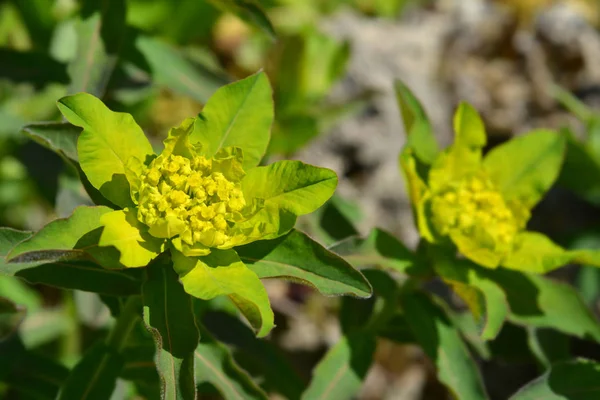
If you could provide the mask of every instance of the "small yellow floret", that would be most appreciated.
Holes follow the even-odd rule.
[[[441,235],[447,235],[454,231],[458,231],[462,234],[471,237],[499,251],[509,251],[519,230],[523,228],[506,203],[502,195],[485,176],[475,175],[450,184],[443,190],[432,198],[432,211],[434,224]]]
[[[138,207],[138,219],[150,227],[163,225],[174,218],[182,222],[187,227],[181,234],[181,240],[191,246],[197,243],[210,247],[223,245],[231,238],[230,227],[236,216],[246,205],[240,183],[228,180],[221,172],[212,170],[212,160],[201,156],[195,156],[191,159],[180,156],[170,155],[164,158],[160,157],[153,160],[141,178],[142,184],[139,192]]]

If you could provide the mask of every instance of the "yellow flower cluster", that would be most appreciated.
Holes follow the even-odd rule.
[[[447,235],[454,231],[458,231],[462,235],[471,237],[481,242],[486,243],[497,250],[508,250],[512,245],[518,231],[522,228],[510,207],[506,203],[501,193],[496,189],[491,181],[484,176],[474,175],[449,185],[442,191],[434,196],[432,200],[432,210],[434,224],[440,234]]]
[[[240,217],[240,213],[246,204],[239,182],[231,182],[220,172],[213,171],[213,160],[200,156],[195,156],[191,159],[176,155],[170,155],[166,158],[160,157],[152,162],[142,177],[138,201],[138,219],[149,227],[153,235],[159,234],[164,237],[170,237],[180,233],[181,240],[191,246],[197,243],[211,247],[221,245],[231,238],[229,234],[231,224]],[[161,232],[161,227],[168,227],[169,232]]]

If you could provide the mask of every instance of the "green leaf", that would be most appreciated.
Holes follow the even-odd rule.
[[[402,295],[402,305],[408,322],[414,336],[437,368],[437,375],[439,380],[446,385],[456,398],[463,400],[488,399],[475,363],[471,357],[458,331],[441,307],[424,294],[419,292],[405,291]]]
[[[284,236],[276,239],[259,241],[236,248],[239,258],[260,278],[283,278],[312,286],[324,295],[349,295],[364,298],[371,296],[371,288],[360,272],[354,269],[341,258],[330,252],[305,234],[295,230]]]
[[[22,18],[28,33],[31,37],[34,46],[40,50],[46,49],[49,44],[52,37],[52,32],[56,23],[55,15],[53,11],[54,5],[52,0],[13,0],[11,3],[18,9],[19,15]]]
[[[501,264],[505,267],[511,269],[542,274],[553,270],[564,265],[571,263],[590,264],[588,265],[600,266],[600,251],[596,250],[566,250],[553,242],[543,234],[535,232],[525,232],[516,237],[515,248]]]
[[[417,263],[416,256],[391,234],[379,228],[374,228],[367,237],[363,238],[357,236],[351,237],[337,243],[329,248],[331,251],[341,256],[348,262],[356,268],[367,267],[380,267],[404,273],[415,267]]]
[[[124,208],[133,204],[129,192],[129,185],[125,176],[125,165],[132,156],[144,161],[147,155],[153,154],[152,148],[141,129],[135,122],[130,114],[112,112],[98,99],[91,95],[84,93],[64,97],[58,101],[58,107],[68,121],[84,129],[78,139],[77,148],[81,167],[90,181],[108,200]]]
[[[356,332],[347,336],[342,337],[335,346],[330,349],[313,371],[313,377],[308,387],[301,397],[306,400],[341,400],[354,398],[360,389],[373,360],[376,342],[372,333],[362,332]]]
[[[276,392],[291,400],[298,400],[305,385],[289,362],[284,356],[279,348],[275,346],[273,342],[257,339],[251,329],[237,317],[223,312],[210,312],[205,315],[203,321],[212,334],[221,342],[225,343],[233,348],[236,361],[245,369],[252,372],[253,376],[261,377],[261,385],[267,392]]]
[[[228,11],[233,13],[245,20],[252,23],[259,28],[273,39],[276,39],[276,33],[269,19],[259,3],[253,0],[209,0],[214,6],[224,11]]]
[[[222,295],[228,296],[244,315],[256,330],[259,337],[266,336],[274,326],[274,317],[266,291],[257,275],[244,264],[234,250],[221,250],[213,249],[209,256],[199,257],[187,257],[175,250],[172,250],[174,269],[179,275],[185,291],[193,296],[203,300],[209,300]]]
[[[152,37],[140,35],[135,42],[135,48],[141,53],[148,64],[152,74],[152,81],[158,85],[165,86],[174,91],[184,95],[188,96],[201,103],[205,103],[209,98],[218,88],[227,83],[227,81],[204,67],[193,63],[189,60],[176,48],[167,43]],[[169,3],[169,7],[174,6]],[[169,59],[169,63],[164,61]]]
[[[100,222],[104,227],[98,245],[102,247],[113,246],[120,252],[119,262],[127,267],[144,267],[164,250],[164,239],[156,238],[150,235],[147,231],[147,226],[143,225],[137,218],[135,210],[129,210],[125,210],[113,211],[106,214],[101,217]]]
[[[540,365],[546,369],[550,367],[553,363],[566,360],[570,358],[570,348],[571,342],[570,337],[557,331],[552,329],[534,328],[527,329],[528,332],[528,343],[531,350]]]
[[[268,395],[254,383],[249,375],[236,364],[230,350],[225,346],[217,341],[204,329],[202,329],[202,338],[194,353],[195,359],[195,367],[196,379],[198,384],[205,382],[210,383],[217,388],[225,400],[236,400],[257,399],[266,400]]]
[[[77,148],[77,139],[80,133],[80,129],[68,123],[45,122],[27,125],[22,128],[22,133],[43,146],[62,156],[72,160],[78,163]]]
[[[484,126],[480,116],[474,108],[466,103],[461,103],[456,112],[454,118],[454,128],[456,136],[454,142],[435,162],[429,174],[429,186],[434,192],[443,187],[449,182],[457,180],[470,173],[477,171],[480,167],[482,156],[482,149],[486,143],[486,135]]]
[[[149,265],[147,269],[147,279],[142,287],[144,306],[144,319],[154,339],[157,350],[155,362],[161,379],[162,388],[163,399],[195,399],[196,393],[194,370],[194,353],[199,341],[199,333],[194,317],[192,299],[184,290],[171,266],[168,256],[164,255]]]
[[[439,152],[438,144],[437,144],[431,124],[420,102],[409,88],[409,87],[399,80],[395,82],[395,90],[396,98],[402,117],[404,125],[404,129],[407,136],[405,147],[409,147],[420,161],[427,164],[433,164]]]
[[[567,147],[563,167],[558,178],[558,184],[572,191],[579,196],[595,205],[600,204],[600,182],[597,178],[600,174],[600,160],[594,156],[592,152],[588,146],[578,141],[570,130],[566,130],[567,142]]]
[[[24,319],[26,312],[25,308],[4,297],[0,297],[0,340],[4,340],[16,331],[16,330]]]
[[[566,144],[564,135],[549,130],[538,130],[512,139],[505,143],[492,149],[486,156],[483,163],[484,167],[490,178],[498,187],[507,201],[517,201],[523,204],[528,208],[532,208],[541,199],[558,177],[563,160]]]
[[[600,380],[600,364],[587,359],[575,359],[577,360],[561,362],[554,365],[543,375],[528,384],[522,388],[509,399],[512,400],[535,400],[539,399],[550,400],[592,400],[600,397],[600,387],[597,385]]]
[[[451,286],[454,290],[466,303],[474,317],[482,340],[491,340],[497,337],[509,313],[508,303],[503,290],[497,283],[487,277],[481,267],[468,260],[459,260],[448,257],[446,258],[438,257],[435,264],[435,270],[445,282]]]
[[[119,51],[125,32],[126,5],[124,0],[85,0],[83,6],[81,17],[77,22],[76,29],[77,44],[76,53],[68,68],[71,81],[68,93],[87,92],[99,97],[103,96],[111,76],[117,64]]]
[[[119,354],[112,349],[103,342],[99,342],[87,351],[79,363],[74,367],[59,393],[58,400],[64,400],[79,399],[83,400],[102,399],[109,399],[114,390],[116,385],[116,381],[123,365],[123,361]]]
[[[207,157],[212,157],[220,150],[225,147],[240,147],[243,152],[243,166],[245,170],[255,167],[260,162],[266,151],[270,137],[270,131],[274,116],[271,86],[265,73],[261,72],[247,78],[222,87],[216,91],[206,104],[202,112],[198,117],[193,132],[189,138],[192,143],[199,142],[202,146],[202,153]]]
[[[509,321],[528,326],[543,328],[552,328],[580,338],[590,338],[600,342],[600,326],[597,321],[587,308],[574,288],[566,284],[556,282],[538,275],[502,269],[482,271],[485,275],[501,286],[506,295],[510,310]]]
[[[266,204],[272,205],[296,215],[302,215],[310,213],[323,205],[333,194],[338,182],[337,174],[329,169],[317,167],[297,161],[284,160],[262,167],[258,167],[249,171],[242,181],[242,189],[247,202],[256,199],[263,199]]]

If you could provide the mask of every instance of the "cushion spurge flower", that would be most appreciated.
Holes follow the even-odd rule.
[[[531,215],[531,210],[555,181],[559,172],[565,149],[565,140],[562,134],[550,131],[539,130],[520,136],[494,148],[484,158],[483,149],[486,144],[486,134],[482,120],[472,107],[464,103],[459,106],[454,118],[455,142],[443,152],[438,152],[428,124],[422,115],[410,125],[408,141],[400,156],[400,164],[405,175],[419,230],[422,237],[430,243],[446,247],[451,243],[463,256],[478,264],[492,269],[500,265],[510,268],[535,270],[542,272],[574,259],[574,255],[566,253],[542,234],[526,231],[526,225]]]
[[[258,165],[268,145],[273,115],[271,88],[265,75],[260,73],[217,90],[198,117],[187,119],[179,126],[170,130],[161,153],[157,155],[139,127],[129,114],[111,112],[98,98],[82,93],[60,99],[58,105],[65,117],[73,124],[83,128],[77,144],[80,165],[88,180],[111,205],[114,211],[108,211],[100,217],[101,232],[95,252],[105,268],[142,267],[168,249],[174,266],[187,293],[202,299],[210,299],[220,295],[228,295],[263,336],[273,327],[273,317],[264,288],[257,275],[241,261],[234,248],[260,240],[273,239],[286,234],[294,227],[297,216],[314,211],[331,197],[337,184],[337,176],[333,171],[294,161],[281,161],[265,166]],[[119,258],[111,260],[107,248],[116,248]]]

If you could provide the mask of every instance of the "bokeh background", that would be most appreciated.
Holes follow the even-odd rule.
[[[100,97],[113,109],[131,113],[158,149],[169,128],[201,111],[203,102],[220,86],[264,68],[274,87],[276,114],[273,136],[265,162],[287,157],[334,169],[341,179],[336,197],[319,212],[300,221],[300,227],[327,245],[353,234],[362,234],[379,225],[413,248],[418,240],[397,159],[405,138],[393,86],[397,79],[408,85],[422,102],[443,145],[452,142],[451,116],[459,101],[468,101],[481,112],[489,134],[488,149],[515,135],[534,129],[562,130],[569,135],[569,150],[559,183],[533,213],[531,229],[543,231],[563,246],[600,246],[600,1],[592,0],[264,0],[259,2],[272,24],[249,13],[231,13],[226,1],[172,0],[6,0],[0,1],[0,225],[35,231],[54,218],[68,216],[76,206],[91,203],[74,172],[58,156],[36,141],[29,123],[60,120],[54,101],[67,94],[85,90]],[[71,366],[90,342],[107,328],[111,313],[96,295],[28,285],[11,277],[0,277],[0,293],[19,298],[29,311],[20,329],[24,344]],[[305,287],[279,282],[267,282],[279,326],[270,340],[293,365],[301,381],[307,381],[316,362],[339,337],[339,299],[325,299]],[[382,339],[359,399],[443,399],[446,395],[435,379],[433,368],[417,346],[399,345]],[[489,359],[479,360],[492,398],[503,399],[538,373],[523,331],[509,325]],[[574,284],[598,314],[599,270],[569,267],[555,275]],[[571,343],[574,353],[600,358],[600,350],[587,343]],[[9,398],[25,398],[0,383],[0,392]],[[240,355],[240,363],[252,368],[252,362]],[[116,396],[128,397],[125,385]]]

